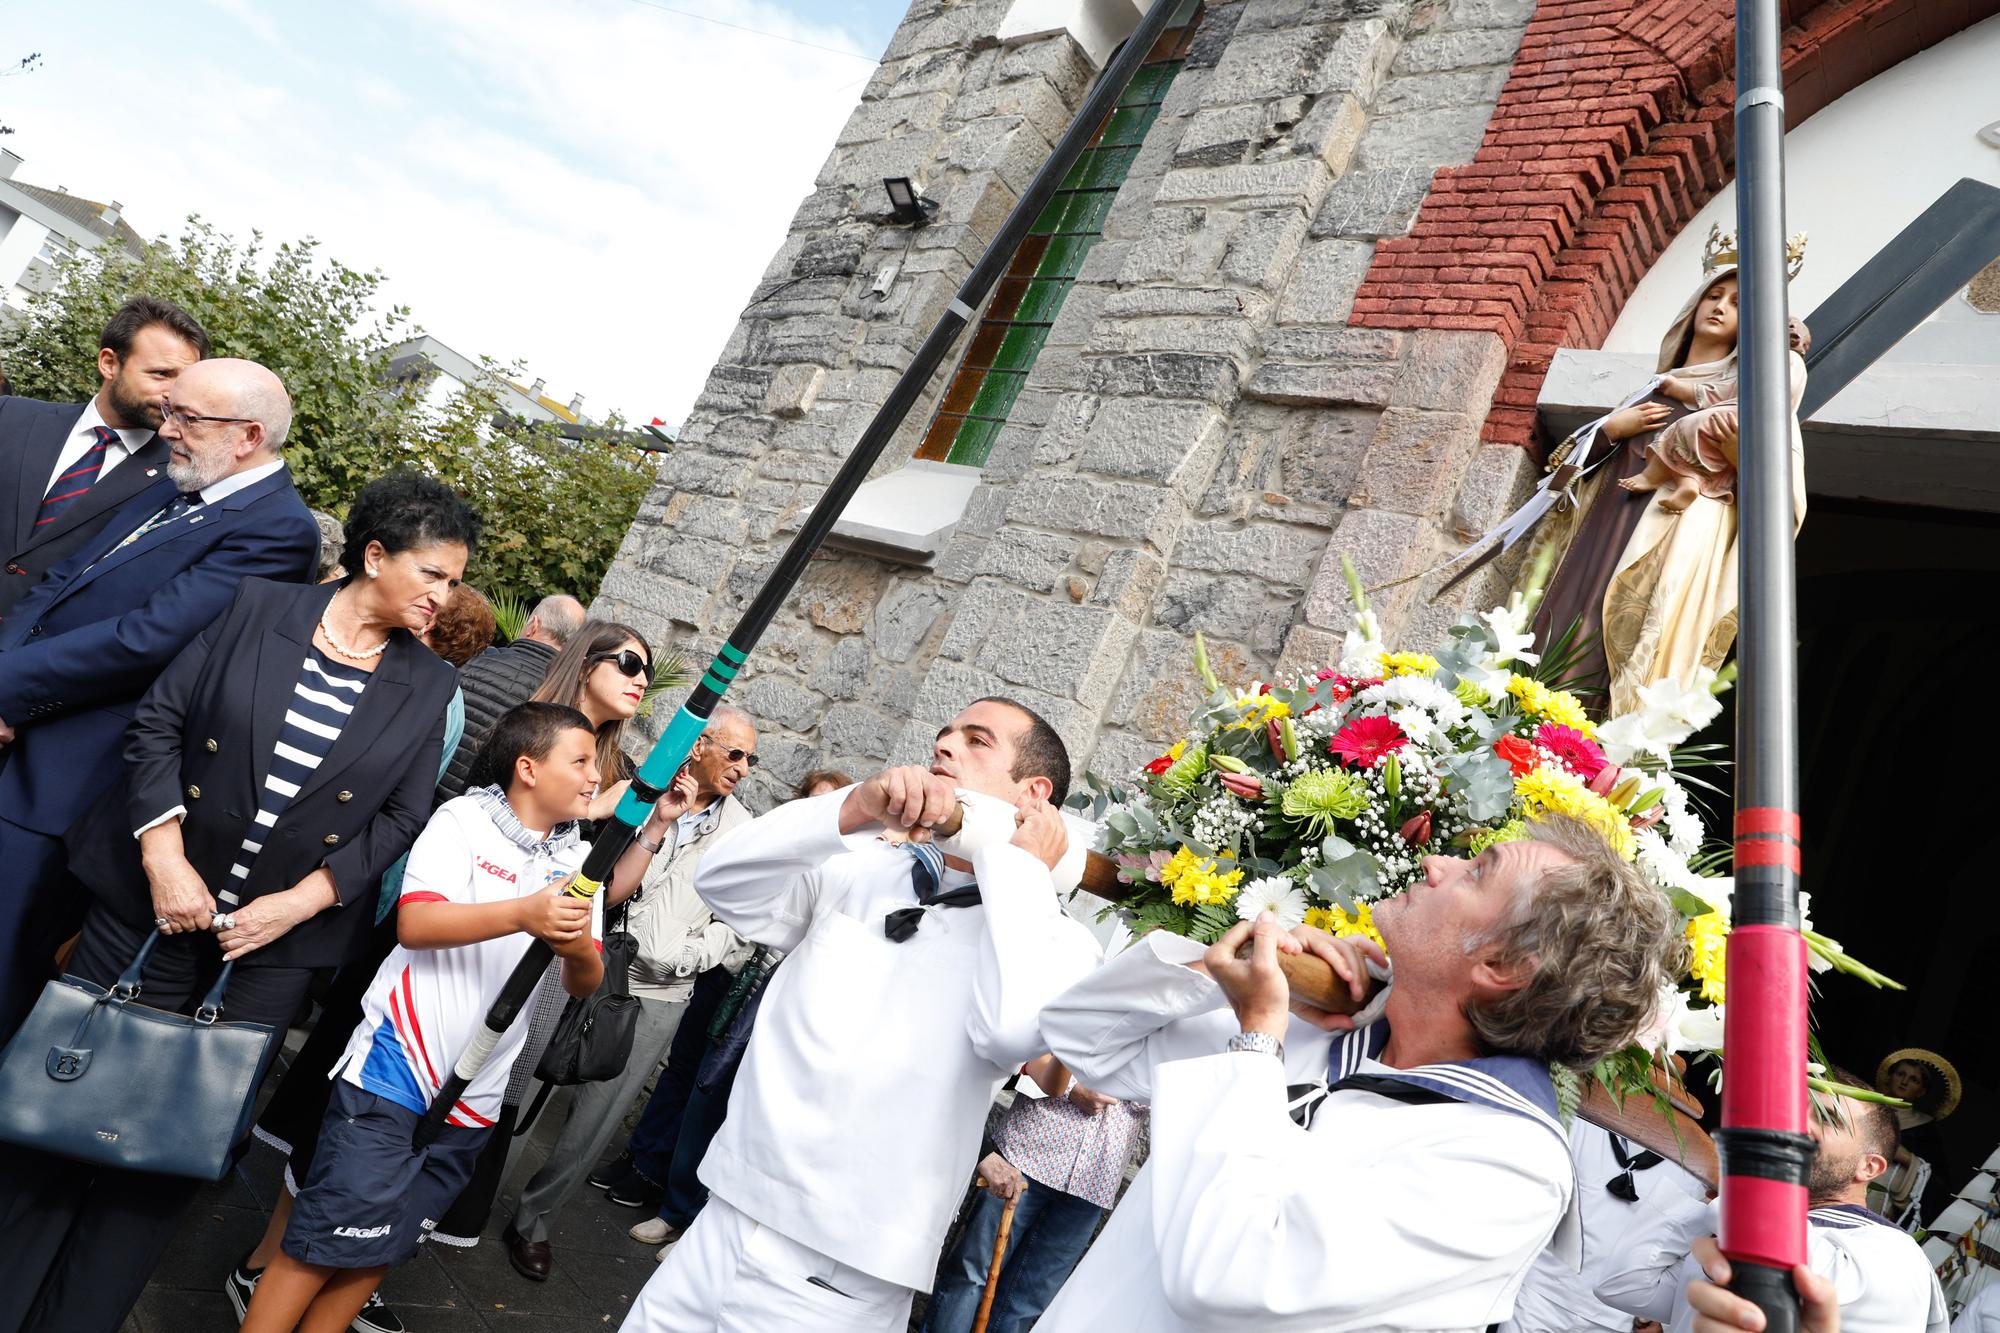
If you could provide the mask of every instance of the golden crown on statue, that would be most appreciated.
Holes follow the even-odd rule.
[[[1705,274],[1724,266],[1739,266],[1739,256],[1734,232],[1724,232],[1717,223],[1712,225],[1704,245],[1701,268]],[[1796,277],[1802,268],[1808,238],[1804,231],[1789,238],[1786,247],[1786,264],[1788,280]]]

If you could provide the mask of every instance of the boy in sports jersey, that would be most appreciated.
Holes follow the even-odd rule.
[[[256,1333],[346,1329],[388,1268],[409,1261],[426,1231],[463,1188],[500,1106],[509,1069],[526,1036],[526,1010],[502,1037],[486,1067],[456,1102],[438,1139],[421,1151],[411,1145],[414,1128],[522,953],[524,933],[548,942],[561,960],[563,988],[573,996],[591,996],[602,978],[597,905],[562,893],[588,851],[577,830],[598,787],[594,733],[583,713],[561,705],[530,702],[511,710],[497,723],[476,769],[491,782],[439,807],[411,851],[398,910],[399,947],[384,961],[363,1002],[363,1017],[333,1074],[336,1083],[310,1172],[300,1190],[278,1254],[258,1283],[242,1327]]]

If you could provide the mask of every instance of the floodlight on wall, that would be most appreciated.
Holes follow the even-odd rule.
[[[940,204],[922,195],[921,186],[908,177],[884,178],[883,183],[891,205],[891,220],[899,224],[920,227],[927,225],[939,210]]]

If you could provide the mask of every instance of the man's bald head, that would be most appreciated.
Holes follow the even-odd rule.
[[[538,601],[522,631],[521,637],[534,640],[559,649],[565,647],[587,618],[585,608],[577,598],[566,594],[552,594]]]
[[[184,492],[202,489],[236,473],[274,461],[288,434],[292,415],[291,399],[279,377],[259,363],[237,358],[219,358],[195,363],[182,370],[168,396],[173,415],[161,425],[160,435],[170,443],[169,474]]]
[[[227,415],[248,418],[263,426],[264,447],[275,452],[281,448],[289,432],[292,416],[292,400],[278,375],[259,363],[241,358],[216,358],[200,362],[182,372],[180,386],[186,386],[191,374],[197,386],[213,382],[232,402],[234,408]]]

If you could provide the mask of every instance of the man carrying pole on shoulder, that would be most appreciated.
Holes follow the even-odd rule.
[[[931,766],[890,768],[840,792],[788,804],[727,835],[704,859],[695,888],[719,919],[747,939],[789,954],[769,987],[722,1126],[698,1173],[712,1197],[634,1304],[625,1333],[691,1333],[719,1329],[903,1330],[915,1292],[929,1289],[950,1220],[977,1159],[987,1110],[1003,1079],[1045,1049],[1037,1022],[1044,1004],[1094,968],[1100,953],[1088,930],[1063,912],[1049,874],[1067,848],[1067,830],[1057,810],[1070,781],[1063,742],[1041,717],[1012,700],[980,699],[938,733]],[[1013,839],[957,862],[921,839],[958,809],[960,788],[1016,807]],[[905,832],[914,840],[892,844],[882,836]]]
[[[1373,908],[1394,965],[1393,984],[1374,945],[1301,927],[1287,935],[1270,916],[1237,926],[1208,949],[1181,937],[1152,933],[1050,1004],[1041,1021],[1050,1048],[1084,1083],[1110,1096],[1151,1100],[1152,1158],[1037,1328],[1052,1333],[1107,1329],[1482,1330],[1509,1317],[1515,1291],[1551,1238],[1572,1264],[1578,1259],[1573,1172],[1548,1067],[1553,1062],[1584,1069],[1629,1042],[1648,1020],[1681,948],[1673,907],[1586,825],[1557,815],[1535,823],[1528,839],[1494,845],[1475,858],[1427,857],[1419,883]],[[1350,1019],[1312,1009],[1290,995],[1279,953],[1317,954],[1367,1007]],[[1289,1085],[1330,1084],[1303,1129],[1288,1115]]]

